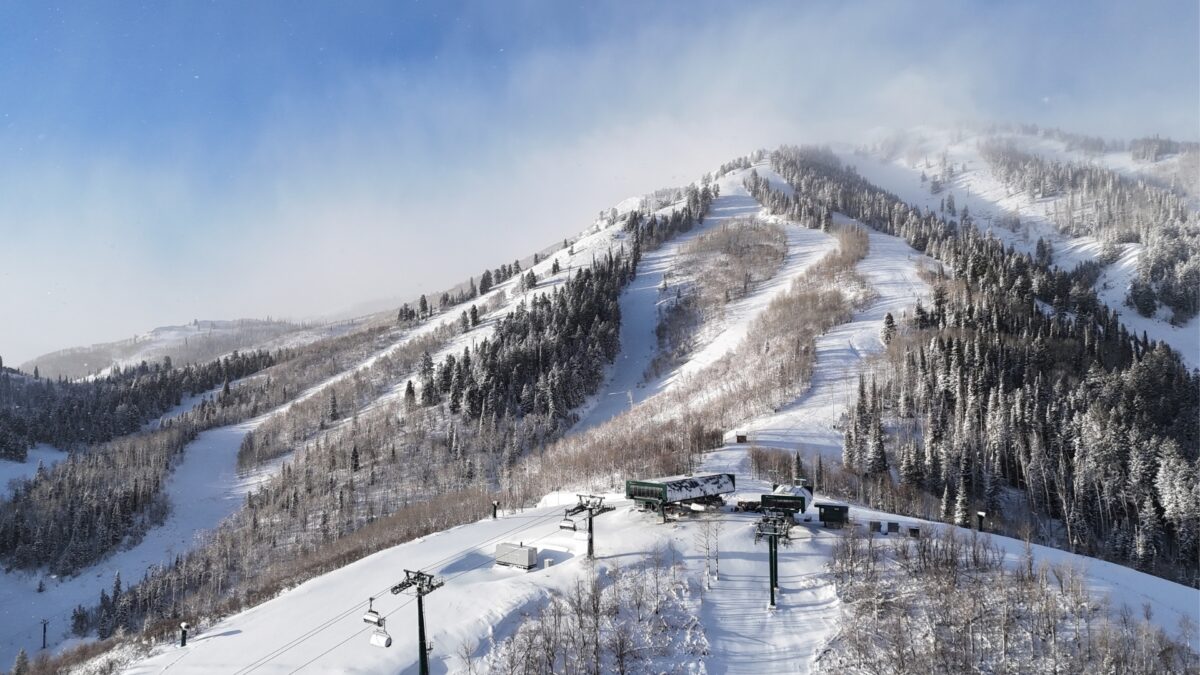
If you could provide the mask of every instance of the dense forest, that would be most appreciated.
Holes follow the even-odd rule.
[[[1128,333],[1111,310],[1098,303],[1089,288],[979,232],[966,217],[961,222],[907,205],[894,196],[868,183],[825,149],[784,147],[772,156],[773,167],[797,189],[797,198],[776,192],[762,197],[790,213],[815,214],[836,210],[898,237],[946,264],[954,278],[937,278],[933,306],[915,308],[901,339],[890,339],[888,368],[880,368],[880,381],[863,387],[848,420],[846,462],[881,499],[897,474],[902,484],[940,499],[941,513],[948,520],[983,507],[1017,524],[1027,511],[1038,516],[1042,537],[1072,550],[1109,558],[1195,584],[1200,526],[1200,494],[1195,490],[1200,423],[1200,379],[1168,347]],[[1005,490],[1017,490],[1024,502],[1005,501]]]
[[[65,460],[18,483],[9,498],[0,501],[0,557],[7,565],[24,568],[48,567],[55,574],[72,574],[96,562],[124,543],[136,541],[142,532],[165,519],[169,508],[161,489],[187,443],[205,430],[242,422],[293,400],[307,388],[345,371],[362,358],[389,345],[400,330],[386,326],[375,326],[345,336],[267,355],[237,357],[272,366],[236,381],[225,381],[217,392],[190,409],[156,427],[130,433],[70,454]],[[223,372],[215,365],[209,367],[216,373]],[[189,372],[186,368],[166,372]]]
[[[230,355],[204,364],[173,368],[170,358],[152,365],[143,362],[136,367],[116,368],[106,377],[80,381],[52,380],[0,368],[0,460],[24,461],[26,450],[37,443],[46,443],[64,450],[74,450],[129,434],[181,402],[183,397],[209,391],[273,365],[276,357],[264,350]]]

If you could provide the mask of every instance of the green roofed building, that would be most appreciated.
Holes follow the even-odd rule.
[[[626,497],[635,501],[642,509],[652,509],[665,515],[665,507],[669,505],[679,505],[693,503],[703,503],[716,504],[723,503],[722,495],[734,492],[736,488],[735,475],[727,473],[717,473],[626,481]]]

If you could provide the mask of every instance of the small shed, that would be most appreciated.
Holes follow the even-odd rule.
[[[817,502],[813,505],[818,509],[819,519],[826,527],[835,529],[842,528],[849,521],[849,505],[836,502]]]
[[[496,546],[495,564],[504,565],[529,570],[536,567],[538,555],[536,547],[528,546],[522,544],[500,543]]]
[[[664,478],[626,481],[626,498],[633,500],[641,507],[659,510],[670,504],[722,502],[722,495],[732,493],[736,488],[735,475],[727,473],[717,473],[666,477]]]
[[[812,501],[812,494],[806,487],[798,485],[786,486],[780,485],[775,488],[772,493],[764,494],[761,499],[761,505],[764,509],[768,508],[782,511],[791,515],[805,512],[808,506]]]

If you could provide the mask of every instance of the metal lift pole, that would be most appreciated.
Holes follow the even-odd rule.
[[[770,595],[770,602],[769,607],[776,608],[776,583],[775,576],[776,572],[775,568],[776,560],[776,536],[773,534],[768,536],[769,569],[770,569],[769,575]]]
[[[418,611],[419,654],[419,667],[420,675],[429,675],[428,655],[429,651],[426,644],[426,638],[423,605],[423,600],[424,594],[418,591],[417,599]]]
[[[755,540],[757,544],[763,538],[767,538],[768,548],[769,578],[770,594],[770,608],[776,608],[776,592],[779,587],[779,569],[778,554],[780,542],[780,537],[786,539],[791,524],[788,516],[778,513],[766,513],[757,525],[755,532]]]
[[[589,560],[594,559],[594,528],[593,524],[594,520],[594,512],[589,511],[587,522],[588,523],[587,556]]]
[[[431,575],[420,571],[405,570],[406,579],[391,588],[391,594],[398,594],[409,588],[414,588],[416,593],[418,608],[419,667],[421,675],[429,675],[428,655],[430,650],[427,644],[424,617],[423,597],[444,585],[444,581],[436,579]]]

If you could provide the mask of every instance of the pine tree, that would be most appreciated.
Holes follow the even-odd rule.
[[[334,422],[338,420],[340,416],[337,402],[336,391],[332,388],[330,388],[329,409],[329,421]]]
[[[416,396],[414,382],[411,379],[407,381],[404,394],[404,401],[406,408],[410,409],[410,410],[416,406]]]
[[[73,634],[78,637],[82,637],[87,634],[89,626],[89,620],[87,610],[82,605],[78,605],[72,612],[71,629]]]
[[[881,332],[881,338],[885,346],[890,344],[895,337],[897,329],[895,321],[891,313],[890,312],[885,315]]]
[[[352,448],[350,459],[351,471],[357,473],[361,467],[359,463],[360,459],[357,443]]]
[[[887,473],[889,468],[884,445],[882,426],[881,421],[877,418],[873,418],[870,428],[867,443],[867,456],[864,469],[869,475],[879,475]]]
[[[965,477],[965,473],[960,472],[960,474],[954,508],[954,524],[964,527],[968,526],[970,522],[969,506],[967,494],[967,489]]]
[[[843,441],[842,464],[849,470],[853,470],[858,466],[857,447],[858,443],[856,431],[857,421],[856,406],[852,406],[849,411],[847,428],[843,436]]]
[[[19,650],[10,675],[29,675],[30,669],[30,664],[28,656],[24,648]]]
[[[924,479],[923,462],[918,455],[918,451],[914,443],[908,442],[901,447],[901,457],[900,474],[901,482],[907,485],[915,487],[922,487],[924,483]]]
[[[1135,556],[1139,566],[1143,569],[1150,569],[1155,561],[1162,530],[1158,513],[1152,499],[1146,496],[1141,505],[1138,515],[1138,524],[1135,536]]]

